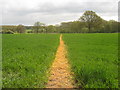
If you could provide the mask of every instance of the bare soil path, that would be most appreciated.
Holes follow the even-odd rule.
[[[70,70],[70,66],[66,57],[66,53],[67,53],[65,49],[64,41],[62,39],[62,34],[60,37],[60,44],[57,51],[55,59],[50,70],[50,75],[49,80],[46,87],[49,88],[74,88],[74,83],[72,79],[72,76]]]

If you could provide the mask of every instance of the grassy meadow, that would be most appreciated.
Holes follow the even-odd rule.
[[[118,88],[118,34],[116,33],[112,34],[106,33],[102,34],[98,33],[100,34],[63,34],[63,39],[66,45],[68,54],[68,58],[71,65],[72,71],[74,72],[74,76],[77,86],[85,88]]]
[[[55,54],[58,46],[59,44],[59,34],[16,34],[12,35],[8,34],[3,34],[2,39],[2,59],[2,71],[3,81],[2,79],[3,84],[3,88],[41,88],[45,87],[46,81],[47,83],[47,74],[49,67],[54,59]]]
[[[3,84],[2,88],[44,88],[46,84],[48,79],[47,74],[48,76],[48,71],[54,59],[57,48],[59,44],[59,38],[60,34],[11,34],[13,35],[7,34],[3,34],[2,39],[2,71],[3,81],[2,79]],[[63,34],[63,39],[67,48],[68,56],[67,56],[71,66],[72,72],[74,72],[74,76],[75,82],[78,87],[87,88],[118,88],[118,34],[116,33],[96,33],[92,34]]]

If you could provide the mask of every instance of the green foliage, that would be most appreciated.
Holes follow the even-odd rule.
[[[22,25],[18,25],[16,29],[17,33],[25,33],[25,27]]]
[[[66,22],[62,22],[58,30],[60,31],[58,32],[65,33],[114,33],[118,32],[118,27],[120,27],[120,23],[116,21],[112,20],[108,21],[104,20],[94,12],[92,11],[85,11],[85,13],[80,17],[78,21]]]
[[[2,63],[3,65],[2,70],[3,70],[2,74],[3,78],[2,77],[3,88],[41,88],[45,87],[45,83],[47,82],[47,77],[48,73],[47,73],[51,64],[54,59],[55,54],[59,43],[59,35],[57,34],[19,34],[15,34],[13,35],[3,35],[2,40],[3,38],[2,49],[3,47],[2,56]]]
[[[35,22],[34,26],[24,26],[25,29],[24,29],[19,26],[11,26],[13,25],[5,26],[7,25],[2,26],[2,30],[4,31],[8,31],[9,30],[15,33],[17,32],[18,33],[22,33],[26,32],[23,30],[28,29],[32,29],[32,31],[28,31],[28,33],[115,33],[120,31],[118,31],[119,29],[117,28],[120,28],[120,22],[115,21],[113,20],[107,21],[103,19],[94,12],[92,11],[85,11],[83,15],[76,21],[66,22],[61,22],[61,24],[59,25],[46,25],[43,23],[39,22]]]
[[[4,34],[14,34],[14,32],[10,30],[6,30],[5,32],[5,30],[1,32]]]
[[[35,22],[34,26],[33,27],[34,33],[39,33],[44,32],[44,28],[45,24],[40,22]]]
[[[9,25],[3,25],[2,28],[2,32],[4,32],[11,31],[15,33],[16,31],[17,26]]]
[[[31,29],[26,29],[26,33],[33,33],[33,30]]]
[[[85,27],[83,26],[85,26],[83,22],[75,21],[71,22],[65,22],[61,23],[60,28],[60,32],[63,33],[68,33],[66,32],[73,33],[81,33],[82,32],[81,29]]]
[[[67,45],[68,52],[68,56],[70,63],[72,67],[72,71],[73,71],[75,75],[75,79],[78,86],[85,88],[118,88],[118,34],[114,33],[116,34],[111,33],[113,34],[63,34],[63,40],[64,40],[66,45]]]
[[[2,29],[3,34],[7,34],[18,33],[25,33],[25,26],[21,25],[16,26],[10,25],[4,25],[3,24]]]
[[[88,28],[82,28],[81,31],[81,33],[88,33],[89,29],[88,31]]]
[[[81,16],[79,20],[82,22],[85,22],[87,27],[89,30],[89,32],[91,32],[91,28],[94,28],[92,27],[96,28],[100,27],[100,26],[102,23],[102,18],[95,13],[96,12],[90,11],[85,11],[85,13]]]
[[[56,30],[55,26],[51,25],[45,27],[46,31],[46,33],[52,33],[56,32]]]

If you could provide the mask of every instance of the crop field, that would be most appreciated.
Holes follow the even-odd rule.
[[[3,46],[2,49],[2,77],[3,75],[2,83],[3,83],[2,87],[5,88],[28,88],[26,87],[33,88],[44,88],[47,81],[47,73],[50,66],[54,58],[57,48],[59,44],[59,34],[24,34],[4,35],[3,33],[2,40],[3,40],[2,45]]]
[[[2,83],[3,83],[2,87],[5,88],[43,88],[47,86],[47,85],[51,87],[51,82],[53,82],[58,83],[57,80],[67,81],[66,77],[69,78],[65,76],[65,80],[61,79],[55,79],[54,77],[50,80],[50,84],[47,84],[49,80],[48,80],[50,75],[49,70],[52,65],[56,65],[53,70],[54,70],[54,75],[59,75],[55,77],[58,78],[64,77],[63,75],[65,75],[69,72],[64,72],[65,69],[66,71],[67,64],[65,67],[65,60],[69,60],[68,61],[70,65],[71,66],[70,71],[74,72],[73,78],[75,83],[75,86],[79,88],[118,88],[118,38],[118,34],[116,33],[96,33],[92,34],[62,34],[60,40],[60,34],[7,34],[3,34],[2,37]],[[67,56],[62,54],[65,54],[64,50],[67,50]],[[52,64],[54,63],[54,59],[56,60],[56,64]],[[60,45],[60,49],[57,49],[59,45]],[[65,47],[60,44],[65,44]],[[62,68],[64,68],[63,71],[62,73]],[[57,50],[57,55],[55,55]],[[53,88],[55,84],[53,83]],[[58,62],[59,59],[59,64]],[[59,84],[61,83],[60,81]]]
[[[75,83],[76,81],[77,86],[85,88],[118,88],[118,34],[110,34],[104,33],[106,34],[63,34],[63,39],[66,45],[67,50],[68,54],[68,58],[71,65],[71,68],[74,73]]]

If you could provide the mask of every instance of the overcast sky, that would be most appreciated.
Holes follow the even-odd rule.
[[[113,19],[114,20],[118,20],[118,1],[120,0],[0,0],[0,8],[2,8],[2,16],[1,15],[2,19],[2,24],[16,25],[21,24],[28,25],[32,25],[35,23],[33,22],[39,21],[46,24],[58,24],[61,22],[71,21],[78,20],[79,17],[87,10],[92,10],[94,11],[100,16],[104,19],[107,20]]]

